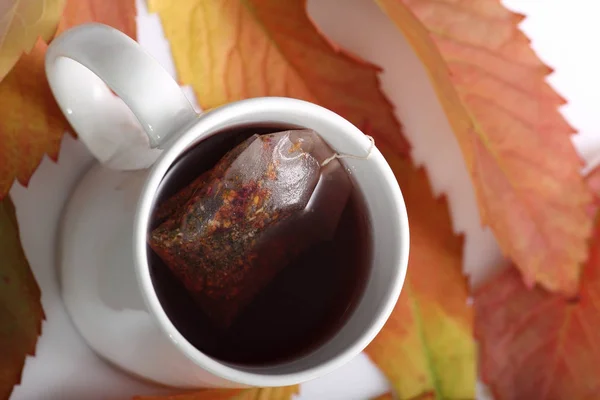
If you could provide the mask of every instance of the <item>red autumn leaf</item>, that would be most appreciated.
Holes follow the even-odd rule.
[[[411,233],[411,248],[407,277],[399,300],[390,318],[380,333],[366,349],[367,354],[382,370],[390,380],[398,399],[473,399],[475,395],[475,346],[472,336],[472,309],[467,305],[468,291],[467,281],[461,272],[463,239],[453,233],[446,198],[435,199],[424,171],[416,169],[407,161],[385,152],[386,157],[395,173],[402,190],[407,209]]]
[[[11,71],[0,84],[0,200],[7,194],[15,179],[25,186],[46,153],[56,161],[62,136],[69,125],[55,102],[45,77],[44,60],[47,45],[40,38],[30,53],[22,56]],[[63,17],[57,30],[61,31],[78,24],[94,21],[108,24],[124,31],[135,39],[135,0],[68,0]]]
[[[578,286],[581,264],[585,261],[591,225],[585,209],[592,198],[579,173],[581,162],[570,141],[573,131],[556,109],[565,102],[544,80],[551,70],[540,61],[531,49],[528,40],[516,26],[523,18],[505,9],[498,0],[375,0],[402,31],[425,65],[460,145],[476,191],[482,222],[491,227],[504,253],[514,260],[529,287],[538,282],[548,289],[574,295]]]
[[[160,15],[165,34],[169,41],[180,80],[192,86],[203,109],[212,108],[234,101],[252,97],[269,96],[284,96],[307,100],[333,110],[359,127],[369,125],[380,143],[387,142],[397,154],[406,154],[409,147],[400,129],[390,104],[379,88],[378,67],[362,60],[337,47],[322,36],[307,15],[305,7],[306,0],[236,0],[227,2],[196,0],[177,2],[169,0],[149,0],[149,8]]]
[[[205,390],[193,393],[189,393],[167,396],[136,396],[132,400],[292,400],[294,394],[299,393],[299,385],[282,387],[266,388],[236,389],[215,389]]]
[[[41,326],[44,314],[40,300],[40,290],[32,274],[20,243],[19,232],[14,206],[8,197],[0,202],[0,253],[2,261],[0,263],[0,399],[8,399],[14,386],[19,383],[26,356],[34,354],[38,336],[41,331]]]
[[[600,284],[600,219],[597,219],[588,261],[583,269],[581,285],[578,298],[569,302],[562,297],[539,288],[529,290],[522,282],[518,271],[514,268],[508,269],[475,292],[475,334],[480,343],[480,372],[484,382],[488,384],[497,400],[514,399],[537,399],[541,400],[568,399],[579,400],[600,398]]]

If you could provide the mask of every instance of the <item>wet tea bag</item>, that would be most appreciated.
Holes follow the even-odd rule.
[[[149,244],[182,283],[209,318],[221,327],[228,327],[258,293],[265,288],[276,275],[301,253],[319,242],[332,239],[352,189],[352,184],[344,168],[328,145],[313,130],[292,130],[260,136],[254,135],[227,153],[211,170],[207,171],[178,193],[158,206],[155,215],[159,224],[149,235]]]

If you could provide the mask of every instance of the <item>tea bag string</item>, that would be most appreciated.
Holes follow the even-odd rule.
[[[370,140],[370,146],[365,156],[359,156],[351,154],[340,153],[336,153],[324,160],[321,166],[324,167],[328,164],[335,159],[341,159],[348,158],[361,160],[365,160],[369,159],[372,153],[375,146],[375,141],[373,137],[368,135],[364,135]]]

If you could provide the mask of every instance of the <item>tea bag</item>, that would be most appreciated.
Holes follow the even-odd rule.
[[[149,244],[187,289],[200,307],[215,324],[225,328],[231,325],[235,319],[260,291],[264,289],[281,270],[304,251],[319,242],[333,239],[340,218],[351,192],[352,184],[344,168],[328,145],[313,130],[292,130],[259,136],[254,135],[227,153],[217,164],[171,198],[159,205],[155,215],[160,223],[149,235]]]

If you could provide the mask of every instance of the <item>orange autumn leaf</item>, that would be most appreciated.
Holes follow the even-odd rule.
[[[126,34],[135,40],[137,36],[136,23],[136,9],[134,0],[68,0],[66,7],[59,25],[57,34],[76,25],[92,22],[96,22],[106,24],[118,29]]]
[[[25,186],[46,153],[53,161],[57,158],[62,136],[69,125],[54,100],[46,79],[44,69],[44,57],[48,45],[39,39],[31,52],[22,56],[11,71],[0,84],[0,200],[7,194],[15,179]],[[69,0],[64,10],[64,15],[59,25],[59,32],[78,24],[94,21],[111,25],[125,32],[135,38],[135,0]]]
[[[491,227],[504,253],[514,260],[529,287],[538,282],[548,289],[572,295],[577,291],[581,265],[586,257],[586,242],[592,226],[585,210],[591,199],[579,172],[581,164],[569,138],[573,131],[556,109],[565,102],[544,80],[551,70],[540,61],[531,49],[528,40],[517,27],[522,17],[505,9],[498,0],[375,0],[405,35],[425,65],[460,145],[476,191],[482,222]]]
[[[41,293],[28,264],[20,243],[19,232],[14,206],[9,197],[0,202],[0,252],[2,259],[0,263],[0,399],[8,399],[14,386],[19,383],[26,356],[34,354],[44,315],[40,299]]]
[[[409,147],[403,136],[390,104],[379,88],[378,75],[380,68],[357,58],[328,41],[321,35],[307,15],[304,0],[243,0],[215,1],[193,0],[182,2],[167,0],[149,0],[150,11],[159,13],[165,33],[170,42],[174,61],[181,81],[192,86],[203,108],[211,108],[246,98],[264,96],[284,96],[307,100],[333,110],[360,128],[368,124],[381,144],[385,140],[396,153],[405,154]]]
[[[373,400],[394,400],[393,394],[391,393],[386,393],[384,394],[372,399]]]
[[[44,69],[44,58],[47,45],[39,39],[32,51],[28,54],[23,55],[13,69],[0,84],[0,200],[7,194],[15,179],[25,185],[41,161],[44,154],[48,154],[55,161],[57,157],[62,135],[68,125],[54,100],[46,79]]]
[[[577,299],[570,301],[539,288],[530,291],[521,280],[519,273],[515,268],[508,269],[482,287],[474,294],[475,310],[475,333],[480,345],[480,373],[484,382],[488,384],[496,400],[519,399],[551,400],[558,399],[600,399],[600,218],[595,227],[588,261],[583,269],[580,292]]]
[[[299,394],[299,385],[282,387],[266,388],[236,389],[215,389],[205,390],[197,392],[166,396],[136,396],[132,400],[291,400],[294,394]]]
[[[391,382],[398,399],[475,399],[475,347],[472,335],[472,309],[467,305],[468,291],[467,280],[461,271],[462,263],[463,239],[453,233],[448,209],[445,198],[435,199],[424,171],[415,169],[410,162],[383,151],[395,174],[403,193],[407,209],[411,233],[411,249],[407,277],[399,300],[390,318],[380,333],[366,349],[367,354],[382,370]]]

